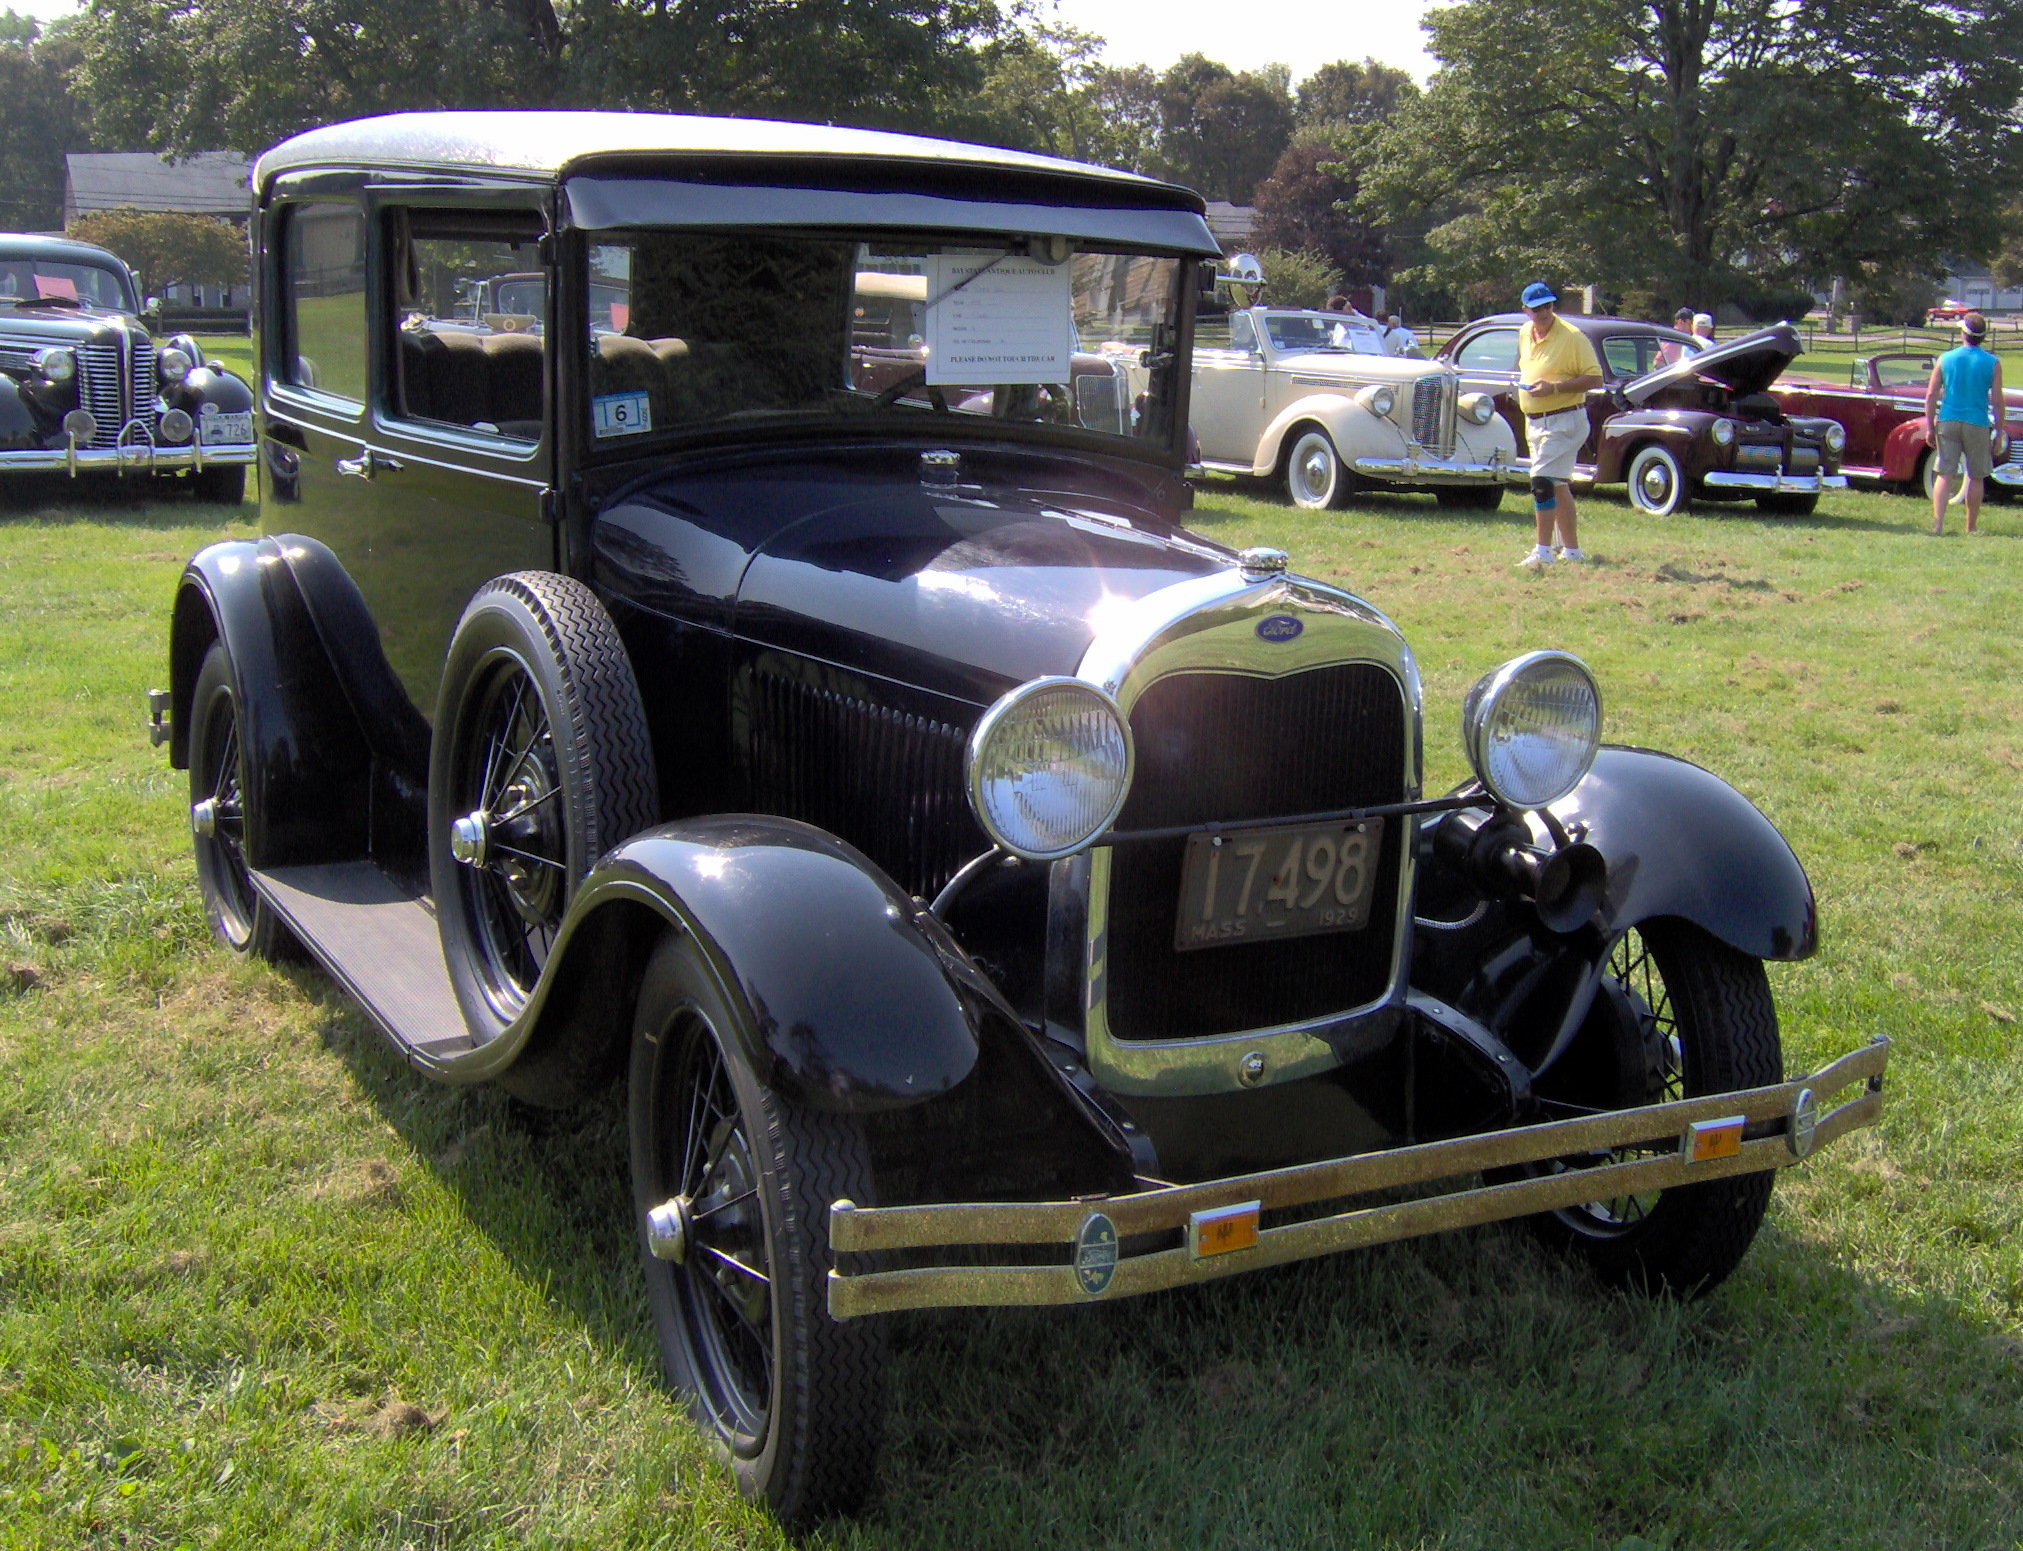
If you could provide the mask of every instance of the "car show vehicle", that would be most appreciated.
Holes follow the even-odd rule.
[[[1473,780],[1426,793],[1420,671],[1397,626],[1363,598],[1188,531],[1187,416],[1197,265],[1217,252],[1197,194],[1139,177],[1013,152],[865,131],[641,114],[455,113],[389,116],[310,131],[264,154],[254,172],[264,536],[204,548],[180,579],[152,734],[186,770],[197,876],[215,934],[240,955],[313,954],[421,1075],[565,1106],[626,1085],[634,1232],[665,1372],[745,1492],[791,1523],[854,1507],[873,1485],[892,1310],[1096,1303],[1452,1227],[1520,1216],[1610,1280],[1693,1295],[1729,1275],[1757,1233],[1775,1172],[1880,1115],[1885,1041],[1788,1077],[1764,963],[1815,951],[1815,899],[1790,846],[1741,792],[1683,759],[1601,743],[1601,691],[1577,659],[1546,649],[1492,667],[1458,709]],[[440,244],[499,274],[532,253],[545,280],[534,373],[509,381],[482,347],[416,345],[414,285]],[[1116,357],[1137,377],[1129,415],[1076,415],[1077,357]],[[919,366],[867,378],[866,348],[894,350],[890,302],[919,294]],[[594,288],[625,276],[623,331],[600,328]]]
[[[1232,308],[1223,318],[1202,318],[1193,356],[1192,427],[1199,440],[1201,465],[1208,471],[1281,481],[1294,505],[1308,509],[1339,508],[1357,488],[1432,490],[1442,505],[1495,510],[1514,471],[1515,443],[1488,394],[1464,390],[1450,365],[1384,355],[1381,329],[1330,313],[1258,306]]]
[[[1846,433],[1831,420],[1788,416],[1767,389],[1803,347],[1795,330],[1783,323],[1686,355],[1693,337],[1663,326],[1605,316],[1561,315],[1590,339],[1603,366],[1604,385],[1588,394],[1589,437],[1578,456],[1573,483],[1578,487],[1625,483],[1632,506],[1648,515],[1670,515],[1695,499],[1754,499],[1762,511],[1787,515],[1810,513],[1821,490],[1845,488],[1838,466]],[[1526,323],[1521,313],[1478,319],[1455,334],[1439,352],[1472,391],[1497,393],[1520,438],[1524,419],[1515,406],[1518,329]]]
[[[1849,479],[1876,482],[1931,499],[1937,471],[1936,460],[1926,438],[1925,395],[1937,357],[1931,353],[1891,352],[1854,360],[1845,384],[1812,377],[1782,379],[1771,391],[1786,415],[1831,419],[1844,429],[1846,440],[1840,469]],[[2006,388],[2006,424],[1995,433],[1994,450],[1998,460],[1991,474],[1991,489],[2005,491],[2023,486],[2023,464],[2016,460],[2016,439],[2023,434],[2023,389]]]
[[[243,500],[247,468],[256,457],[251,389],[182,333],[157,341],[149,326],[155,304],[144,309],[129,267],[106,248],[50,237],[0,233],[0,473],[92,473],[173,477],[186,481],[199,499],[234,504]]]

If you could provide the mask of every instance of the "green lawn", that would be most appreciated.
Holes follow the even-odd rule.
[[[1502,1225],[1095,1310],[902,1316],[881,1497],[867,1517],[809,1542],[896,1551],[927,1547],[1876,1548],[2023,1546],[2023,1062],[2023,651],[2014,624],[2023,567],[2023,507],[1993,508],[1984,537],[1929,539],[1916,501],[1838,494],[1803,521],[1714,506],[1647,521],[1610,495],[1580,505],[1594,566],[1518,574],[1527,518],[1445,513],[1416,496],[1311,516],[1220,484],[1203,497],[1196,524],[1224,542],[1284,546],[1300,568],[1363,592],[1405,627],[1426,677],[1430,784],[1459,777],[1458,701],[1478,673],[1531,646],[1566,646],[1597,669],[1612,739],[1668,748],[1728,775],[1786,830],[1820,893],[1823,952],[1772,972],[1793,1071],[1880,1032],[1895,1040],[1886,1122],[1783,1177],[1758,1246],[1717,1296],[1686,1307],[1609,1293]],[[8,512],[0,527],[0,1281],[0,1547],[711,1547],[782,1545],[768,1521],[742,1506],[659,1385],[628,1231],[622,1105],[535,1116],[493,1092],[433,1088],[409,1072],[315,971],[231,964],[207,939],[190,867],[181,781],[141,736],[141,690],[163,681],[168,600],[186,555],[251,523],[192,504],[94,502]]]

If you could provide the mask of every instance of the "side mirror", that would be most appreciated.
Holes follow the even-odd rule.
[[[156,296],[150,296],[145,299],[140,316],[151,333],[159,333],[162,327],[161,299]]]

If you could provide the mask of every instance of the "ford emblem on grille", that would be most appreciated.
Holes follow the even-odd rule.
[[[1094,1212],[1084,1219],[1076,1237],[1074,1267],[1078,1283],[1083,1291],[1092,1296],[1100,1295],[1108,1289],[1116,1270],[1119,1252],[1118,1236],[1113,1222],[1105,1214]]]
[[[1304,627],[1302,621],[1295,616],[1276,614],[1260,619],[1255,627],[1255,634],[1261,639],[1271,642],[1285,642],[1293,640],[1301,634]]]

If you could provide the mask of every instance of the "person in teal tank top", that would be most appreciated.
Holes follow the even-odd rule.
[[[1996,433],[2003,425],[2005,404],[1999,358],[1981,346],[1988,326],[1982,313],[1970,311],[1962,321],[1963,345],[1942,355],[1935,364],[1926,393],[1926,438],[1936,475],[1933,485],[1934,535],[1943,535],[1945,509],[1965,463],[1965,532],[1976,533],[1985,482],[1992,469]]]

